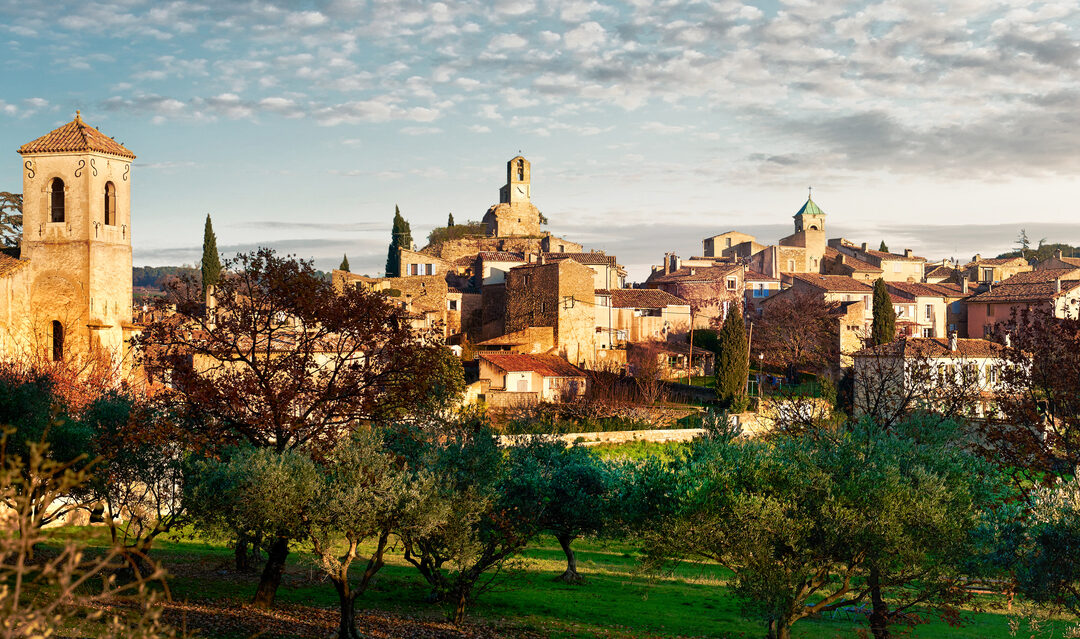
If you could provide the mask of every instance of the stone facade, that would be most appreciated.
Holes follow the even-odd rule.
[[[597,359],[596,344],[594,301],[594,271],[572,260],[560,260],[553,263],[525,265],[513,268],[508,272],[505,284],[506,299],[505,332],[514,332],[530,327],[550,326],[554,328],[556,351],[570,363],[589,365]]]
[[[23,233],[17,262],[9,256],[6,267],[0,267],[2,297],[0,307],[3,335],[0,346],[7,357],[29,355],[51,359],[73,359],[104,355],[117,367],[127,365],[130,339],[138,329],[132,322],[132,252],[131,167],[135,154],[85,123],[78,116],[71,122],[20,148],[23,170]]]
[[[543,235],[541,216],[540,212],[531,202],[531,164],[520,155],[507,162],[507,182],[500,190],[500,201],[488,209],[483,219],[490,237],[512,237],[516,236],[539,237]]]

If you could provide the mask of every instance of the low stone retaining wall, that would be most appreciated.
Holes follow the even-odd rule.
[[[582,445],[617,444],[641,441],[662,443],[667,442],[687,442],[699,437],[705,433],[704,429],[655,429],[653,430],[616,431],[603,431],[561,434],[554,436],[570,445],[579,441]],[[505,446],[518,444],[534,437],[542,437],[543,435],[520,434],[522,435],[503,435],[499,437],[500,443]]]

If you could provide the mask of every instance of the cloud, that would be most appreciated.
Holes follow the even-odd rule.
[[[492,38],[488,44],[488,48],[494,51],[515,50],[525,48],[528,44],[528,40],[517,34],[500,34]]]

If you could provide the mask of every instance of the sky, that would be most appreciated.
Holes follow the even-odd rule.
[[[133,240],[135,265],[193,264],[199,259],[204,218],[211,213],[220,249],[228,255],[266,244],[332,269],[347,253],[353,272],[382,274],[395,204],[410,222],[417,245],[452,212],[457,221],[478,220],[497,199],[507,161],[520,152],[532,162],[532,196],[555,234],[616,255],[634,279],[643,279],[664,253],[701,254],[701,238],[734,229],[755,233],[768,244],[787,234],[810,186],[827,219],[827,235],[914,250],[932,259],[1001,253],[1011,248],[1021,227],[1034,240],[1080,242],[1080,3],[972,0],[883,2],[631,0],[369,1],[204,1],[21,2],[0,0],[0,150],[0,191],[22,189],[17,147],[72,119],[74,112],[133,151]]]

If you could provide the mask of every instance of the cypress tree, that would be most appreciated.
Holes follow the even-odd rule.
[[[882,240],[879,247],[879,251],[884,252],[889,252],[889,250],[884,240]]]
[[[343,259],[338,269],[346,272],[350,272],[350,268],[347,256],[343,254]]]
[[[447,227],[452,227],[455,225],[453,216],[452,212],[448,214],[448,218]]]
[[[874,284],[873,307],[873,318],[871,334],[871,347],[892,342],[896,333],[896,314],[884,280],[880,278]]]
[[[216,285],[220,278],[221,265],[216,244],[216,236],[213,230],[209,213],[206,218],[204,231],[203,252],[201,263],[201,271],[202,281],[204,289],[211,286]]]
[[[411,249],[412,245],[411,229],[409,223],[401,216],[399,208],[396,204],[392,230],[392,239],[388,249],[388,253],[385,272],[387,277],[397,277],[401,275],[399,271],[399,249]]]
[[[742,314],[738,306],[732,305],[723,324],[718,337],[719,352],[716,367],[716,391],[718,399],[725,408],[740,408],[744,401],[748,371],[748,351],[747,334]]]

